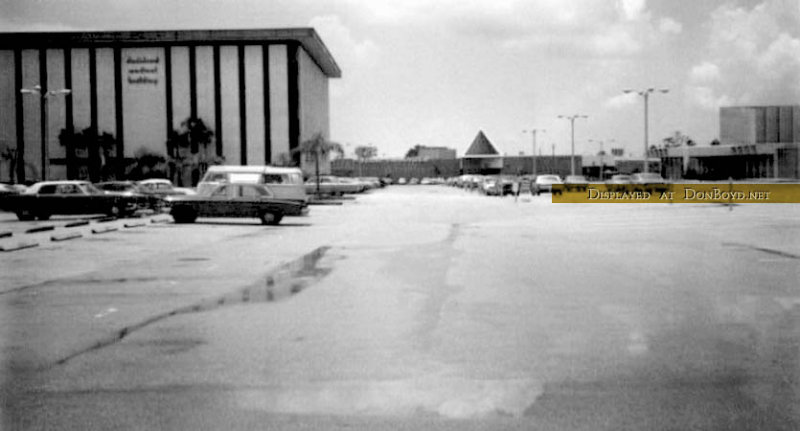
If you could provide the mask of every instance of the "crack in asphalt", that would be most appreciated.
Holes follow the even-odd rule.
[[[65,356],[49,365],[44,366],[42,371],[65,364],[73,359],[115,344],[137,331],[156,323],[175,316],[210,311],[228,305],[256,302],[272,302],[288,298],[300,292],[329,274],[333,268],[318,268],[319,262],[325,254],[332,247],[322,246],[294,260],[284,264],[266,274],[266,279],[220,296],[202,300],[196,303],[181,307],[156,315],[134,324],[126,326],[99,340],[90,346],[83,348]]]
[[[800,259],[800,255],[795,254],[786,252],[779,250],[768,248],[755,246],[753,245],[740,243],[730,242],[723,242],[722,245],[727,246],[740,247],[758,251],[787,258],[794,259]]]

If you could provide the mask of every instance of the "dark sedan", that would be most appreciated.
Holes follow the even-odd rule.
[[[164,200],[171,208],[170,212],[176,223],[192,223],[199,217],[222,217],[259,218],[263,224],[278,225],[285,215],[301,215],[307,213],[307,207],[301,202],[275,199],[267,185],[261,184],[232,183],[218,185],[205,194],[177,196],[168,196]]]
[[[137,210],[149,206],[149,198],[140,194],[106,192],[85,181],[47,181],[34,184],[23,193],[18,195],[8,196],[4,199],[4,209],[16,213],[19,220],[32,220],[36,218],[46,221],[52,215],[105,214],[111,216],[122,217],[131,214]]]

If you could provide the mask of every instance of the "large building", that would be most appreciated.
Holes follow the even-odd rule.
[[[319,134],[329,139],[329,110],[328,79],[341,77],[341,71],[317,33],[311,28],[283,29],[40,33],[0,33],[0,149],[6,159],[17,157],[13,174],[18,181],[60,178],[96,177],[99,164],[111,166],[119,178],[136,154],[148,152],[167,156],[167,140],[188,119],[200,119],[214,134],[209,147],[191,150],[205,152],[228,164],[272,164],[293,161],[304,166],[313,164],[294,151],[303,141]],[[105,141],[82,148],[64,144],[63,134],[106,135]],[[8,160],[3,160],[0,179],[8,180]]]
[[[704,147],[682,147],[657,150],[657,155],[662,159],[662,172],[666,177],[674,179],[687,178],[712,180],[762,178],[778,178],[795,179],[800,178],[800,105],[791,106],[760,106],[724,107],[720,109],[720,140],[719,145]]]

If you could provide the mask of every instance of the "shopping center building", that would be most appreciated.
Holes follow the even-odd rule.
[[[27,33],[0,33],[0,149],[5,157],[0,163],[0,180],[7,181],[10,173],[17,181],[91,177],[93,161],[114,166],[119,178],[137,153],[149,152],[167,156],[167,139],[189,119],[200,119],[214,134],[209,146],[192,151],[206,151],[228,164],[256,165],[293,162],[305,165],[307,161],[295,149],[305,140],[317,134],[329,139],[329,79],[342,76],[338,65],[313,28],[286,29]],[[64,144],[64,133],[82,133],[113,138],[111,148],[75,148]],[[9,160],[15,157],[14,172],[9,172]]]

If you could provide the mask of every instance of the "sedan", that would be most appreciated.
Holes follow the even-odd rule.
[[[208,194],[198,195],[177,195],[169,196],[164,199],[171,209],[170,213],[174,219],[176,223],[193,223],[199,217],[224,217],[257,218],[264,224],[277,226],[285,215],[301,215],[307,213],[307,206],[296,201],[283,200],[275,199],[268,186],[263,184],[241,184],[220,184],[211,189]]]
[[[586,191],[589,181],[585,176],[581,175],[570,175],[565,178],[564,183],[564,188],[566,192],[575,191]]]
[[[623,174],[618,174],[612,176],[606,183],[607,189],[613,191],[623,191],[630,188],[633,183],[633,179],[631,175]]]
[[[537,175],[532,185],[531,193],[538,195],[543,192],[556,193],[560,193],[560,191],[557,187],[554,191],[553,185],[562,185],[564,183],[558,175],[545,174],[547,175]]]
[[[632,182],[634,185],[635,189],[643,191],[662,192],[669,190],[669,183],[657,173],[637,173],[632,176]]]
[[[32,220],[36,218],[47,220],[53,215],[104,214],[111,216],[121,217],[131,214],[137,210],[148,207],[150,203],[148,197],[137,193],[124,193],[103,191],[86,181],[67,180],[69,181],[46,181],[33,184],[23,194],[7,196],[4,203],[5,209],[16,213],[19,220]]]

